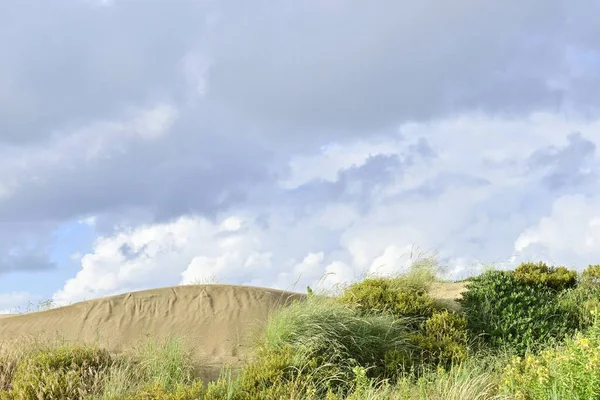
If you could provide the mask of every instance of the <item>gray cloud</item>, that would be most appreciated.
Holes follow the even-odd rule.
[[[39,0],[5,1],[0,12],[0,39],[3,43],[0,70],[0,142],[17,143],[29,142],[51,135],[55,130],[121,112],[124,107],[167,97],[181,97],[187,83],[182,74],[182,59],[193,45],[203,24],[203,15],[197,2],[184,0],[171,5],[159,0],[140,2],[123,1],[109,7],[92,6],[92,2],[63,0],[50,2]]]
[[[568,193],[569,189],[579,189],[586,183],[593,181],[597,181],[598,175],[591,167],[595,161],[596,145],[591,141],[587,139],[580,133],[572,133],[567,138],[568,143],[563,147],[552,146],[538,150],[531,155],[529,161],[530,168],[545,171],[545,173],[542,181],[547,188],[553,191],[564,193]]]
[[[565,37],[574,40],[579,27],[569,19],[580,16],[562,1],[538,1],[487,3],[464,1],[443,5],[436,1],[402,2],[389,0],[366,4],[358,1],[332,2],[308,1],[292,5],[288,2],[252,7],[241,12],[225,14],[214,36],[218,38],[210,49],[214,56],[214,65],[210,72],[209,97],[238,110],[250,119],[277,126],[295,125],[313,129],[338,128],[356,132],[383,127],[405,120],[433,118],[475,108],[492,112],[523,114],[538,109],[556,109],[571,97],[570,88],[552,85],[552,81],[568,74],[569,65],[564,56],[566,46]]]
[[[0,270],[48,268],[48,233],[59,224],[85,215],[97,215],[100,231],[111,229],[115,221],[134,223],[160,221],[191,213],[213,217],[217,212],[241,203],[263,207],[277,200],[296,204],[358,198],[367,209],[372,189],[410,161],[375,155],[364,165],[341,172],[336,183],[313,183],[289,193],[280,191],[275,180],[286,173],[287,163],[293,154],[314,152],[319,145],[354,136],[377,135],[405,121],[435,119],[465,111],[516,115],[570,105],[581,111],[599,106],[598,97],[589,89],[598,86],[600,69],[594,68],[600,30],[588,10],[599,7],[591,0],[572,5],[561,0],[488,3],[465,0],[447,5],[431,0],[410,3],[387,0],[367,3],[307,0],[303,2],[179,1],[115,1],[105,7],[86,1],[21,0],[0,3],[0,170],[0,238],[11,237],[0,246]],[[160,102],[172,105],[180,114],[163,137],[151,140],[130,137],[128,128],[111,135],[111,126],[127,119],[131,109],[151,107]],[[549,187],[563,187],[574,167],[571,161],[557,161],[554,174],[546,179]],[[411,151],[417,157],[435,159],[444,149],[432,149],[424,138]],[[98,141],[100,154],[90,158]],[[585,60],[567,55],[587,54]],[[351,187],[363,188],[351,194]]]
[[[111,155],[110,160],[78,161],[74,165],[67,163],[54,164],[43,171],[36,171],[40,178],[30,182],[5,200],[0,200],[0,221],[54,221],[69,220],[91,214],[101,214],[113,211],[125,212],[131,209],[146,210],[158,220],[175,217],[187,213],[211,214],[223,207],[242,201],[253,185],[272,180],[266,167],[269,160],[269,154],[245,140],[231,141],[213,134],[204,136],[197,135],[182,127],[179,133],[163,141],[130,145],[124,153]]]

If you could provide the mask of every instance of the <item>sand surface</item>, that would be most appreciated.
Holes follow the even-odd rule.
[[[442,300],[456,300],[462,298],[462,292],[466,291],[466,286],[469,282],[441,282],[439,283],[434,283],[431,285],[430,292],[431,296],[437,299]]]

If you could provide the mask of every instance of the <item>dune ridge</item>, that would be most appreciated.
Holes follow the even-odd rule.
[[[183,340],[195,359],[207,367],[227,364],[236,365],[249,355],[252,340],[264,324],[273,310],[292,301],[306,298],[303,294],[258,287],[210,284],[169,287],[122,294],[83,302],[48,310],[0,318],[0,340],[13,340],[25,336],[57,337],[71,343],[100,345],[116,353],[132,348],[148,338],[159,339],[175,336]]]

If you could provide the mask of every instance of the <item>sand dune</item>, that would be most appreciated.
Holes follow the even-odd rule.
[[[249,354],[253,337],[265,323],[270,312],[294,299],[302,299],[305,295],[263,288],[223,285],[190,285],[148,290],[92,300],[54,309],[0,319],[0,340],[11,340],[26,335],[60,337],[69,342],[88,344],[96,343],[113,351],[120,352],[139,344],[149,336],[160,339],[173,335],[183,339],[196,360],[209,368],[213,366],[217,369],[226,363],[237,364]]]

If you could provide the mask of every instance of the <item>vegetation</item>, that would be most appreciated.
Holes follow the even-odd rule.
[[[436,277],[423,265],[406,275],[388,278],[368,277],[343,289],[338,296],[326,296],[312,292],[305,300],[281,309],[271,317],[262,336],[257,341],[255,355],[237,375],[225,374],[215,382],[203,382],[197,378],[195,366],[182,343],[175,339],[144,343],[127,355],[115,355],[95,346],[84,347],[63,343],[36,342],[0,348],[0,400],[84,399],[89,400],[197,400],[322,399],[326,400],[407,399],[483,400],[516,399],[600,399],[600,265],[591,265],[580,274],[563,267],[550,267],[543,263],[523,263],[513,271],[488,271],[469,280],[459,307],[449,308],[429,296],[429,285]]]
[[[530,347],[541,345],[550,340],[563,338],[567,335],[573,333],[578,326],[578,318],[574,310],[561,300],[560,292],[537,281],[520,279],[511,271],[495,271],[491,270],[470,281],[460,302],[466,319],[469,331],[480,337],[493,348],[510,348],[521,354]]]
[[[559,291],[572,288],[577,284],[577,274],[575,271],[571,271],[564,267],[550,267],[543,262],[535,263],[528,262],[520,264],[514,271],[514,277],[530,286],[534,286],[538,285],[542,287],[547,287]]]

